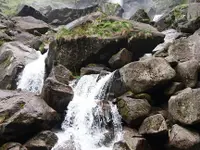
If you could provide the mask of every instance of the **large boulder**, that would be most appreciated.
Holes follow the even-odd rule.
[[[175,72],[167,62],[165,59],[161,58],[151,58],[141,61],[133,62],[127,65],[120,69],[120,73],[126,86],[130,88],[131,89],[133,93],[140,93],[150,90],[168,82],[174,78],[176,74]]]
[[[119,112],[122,117],[122,120],[127,124],[132,127],[136,127],[140,125],[142,122],[148,115],[150,113],[151,107],[147,100],[143,99],[134,99],[130,97],[126,96],[122,96],[117,99],[117,105]]]
[[[44,85],[42,91],[42,96],[44,100],[45,100],[47,104],[56,110],[57,112],[62,113],[66,110],[69,103],[73,98],[73,93],[74,95],[72,88],[68,85],[65,84],[58,81],[55,78],[51,77],[50,77],[45,80]]]
[[[90,63],[99,63],[106,64],[113,54],[115,54],[123,48],[128,46],[128,50],[134,52],[134,59],[138,59],[146,53],[151,51],[155,46],[163,41],[164,35],[157,31],[156,29],[149,25],[135,22],[132,22],[115,17],[109,17],[102,20],[100,19],[95,19],[91,20],[91,18],[87,21],[84,22],[84,25],[80,24],[74,28],[70,29],[62,29],[58,32],[57,39],[49,45],[50,47],[47,60],[47,64],[48,68],[51,68],[53,64],[59,63],[63,65],[67,68],[71,70],[78,70],[82,67]]]
[[[66,25],[66,24],[71,22],[81,17],[96,11],[98,7],[97,6],[97,5],[93,6],[92,6],[80,9],[67,8],[55,9],[54,9],[48,13],[46,17],[48,18],[48,22],[53,24],[56,25]]]
[[[35,18],[31,16],[28,16],[24,17],[16,17],[12,18],[16,23],[16,27],[22,30],[29,32],[33,34],[39,34],[37,33],[43,34],[45,33],[49,30],[50,26],[49,28],[48,24],[41,20],[35,19]]]
[[[190,87],[192,88],[196,86],[198,81],[198,80],[199,64],[197,60],[192,60],[184,62],[178,64],[177,68],[176,66],[177,78],[179,78],[181,82],[183,82],[186,87]]]
[[[0,78],[0,88],[3,89],[14,89],[16,88],[17,78],[19,74],[22,70],[25,65],[38,58],[38,55],[35,50],[28,47],[19,42],[10,42],[3,44],[1,48],[0,49],[0,73],[1,71]]]
[[[70,80],[71,80],[74,78],[72,74],[68,69],[63,66],[59,64],[55,66],[54,66],[51,71],[47,79],[45,80],[42,91],[42,94],[41,94],[43,98],[47,103],[50,106],[58,112],[61,113],[63,113],[66,109],[69,103],[73,98],[73,93],[74,95],[72,88],[68,85]]]
[[[16,141],[23,142],[33,135],[39,131],[43,130],[47,130],[52,128],[59,122],[60,118],[56,111],[51,108],[46,104],[44,100],[39,97],[34,95],[35,94],[25,92],[11,91],[1,90],[0,93],[0,144],[1,144],[8,141]]]
[[[173,119],[183,124],[190,125],[200,123],[200,114],[199,110],[200,106],[199,95],[200,97],[200,89],[194,89],[188,88],[186,89],[181,91],[176,94],[178,95],[171,96],[171,97],[168,103],[168,110]]]
[[[171,149],[176,150],[196,150],[200,149],[200,136],[198,132],[192,131],[182,127],[176,124],[174,124],[170,132],[169,133],[169,145]]]
[[[20,9],[17,14],[17,16],[31,16],[39,20],[43,20],[43,21],[47,22],[48,19],[44,16],[39,11],[32,7],[28,5],[23,5]]]
[[[42,132],[38,134],[34,137],[32,138],[23,145],[29,150],[38,150],[36,149],[45,150],[51,150],[57,142],[58,140],[58,138],[55,133],[54,133],[50,131],[42,131]]]
[[[139,129],[139,133],[143,135],[158,135],[167,134],[168,130],[166,122],[164,118],[161,114],[156,114],[158,115],[154,115],[149,117],[145,119]]]
[[[199,63],[200,61],[200,55],[199,51],[200,43],[200,30],[197,30],[195,33],[187,38],[182,38],[177,40],[170,46],[168,50],[168,54],[173,57],[177,60],[181,62],[189,61],[192,60],[196,59]]]

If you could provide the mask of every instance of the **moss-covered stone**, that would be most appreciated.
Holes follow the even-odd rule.
[[[129,33],[133,30],[133,26],[130,22],[126,21],[121,21],[107,20],[103,18],[98,18],[92,22],[88,22],[83,25],[70,30],[63,28],[57,33],[57,38],[67,38],[71,37],[72,38],[78,36],[91,36],[104,37],[108,37],[120,35],[127,32],[128,33]]]

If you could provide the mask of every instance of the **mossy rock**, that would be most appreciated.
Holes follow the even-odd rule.
[[[182,24],[187,22],[187,16],[188,6],[190,5],[186,4],[182,4],[177,6],[171,11],[171,12],[166,15],[160,20],[156,23],[156,27],[157,26],[159,30],[164,30],[170,28],[175,28],[175,29],[180,25],[178,24]]]
[[[49,71],[54,63],[61,64],[73,72],[79,72],[79,69],[84,66],[91,63],[102,64],[106,66],[108,65],[108,62],[111,57],[125,47],[130,51],[133,51],[135,59],[133,60],[137,59],[145,53],[151,52],[153,48],[163,41],[164,35],[151,26],[150,25],[122,19],[118,17],[108,16],[101,15],[100,17],[90,20],[95,17],[91,13],[90,19],[77,24],[74,28],[70,29],[63,28],[58,31],[56,40],[50,44],[49,52],[47,60],[47,66]]]

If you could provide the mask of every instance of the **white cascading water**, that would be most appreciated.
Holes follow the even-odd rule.
[[[83,76],[73,88],[74,92],[74,97],[68,106],[67,111],[64,122],[63,121],[62,128],[64,130],[58,133],[57,134],[59,138],[58,142],[52,150],[64,150],[68,149],[73,150],[112,150],[113,143],[121,139],[122,128],[121,125],[121,118],[119,114],[116,106],[106,100],[106,92],[109,86],[109,81],[113,75],[110,73],[97,81],[99,75],[89,75]],[[69,146],[72,145],[72,147]]]
[[[22,72],[22,73],[19,77],[19,79],[17,89],[22,89],[20,90],[32,92],[38,94],[40,94],[41,93],[44,81],[45,71],[45,60],[47,56],[48,52],[42,55],[40,52],[38,52],[39,58],[28,64],[27,64]]]

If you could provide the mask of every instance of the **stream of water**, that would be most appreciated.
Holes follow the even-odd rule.
[[[121,124],[121,118],[118,112],[117,107],[110,102],[106,101],[106,92],[109,85],[109,81],[112,76],[111,73],[101,78],[98,82],[98,75],[88,75],[81,77],[78,83],[74,87],[74,97],[68,106],[67,110],[67,114],[63,123],[62,126],[63,131],[57,133],[59,140],[57,144],[52,150],[63,150],[67,149],[78,150],[112,150],[113,143],[121,139],[121,133],[122,129]]]

